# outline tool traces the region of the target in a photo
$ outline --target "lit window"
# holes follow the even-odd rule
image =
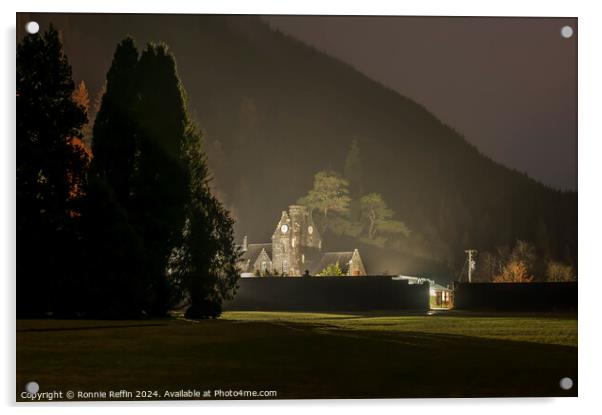
[[[264,272],[267,270],[267,263],[266,261],[262,261],[261,264],[261,271]]]

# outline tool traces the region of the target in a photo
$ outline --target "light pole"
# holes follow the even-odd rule
[[[474,271],[476,267],[476,262],[474,258],[473,257],[478,251],[473,249],[464,250],[467,255],[468,271],[468,282],[471,283],[472,281],[472,271]]]

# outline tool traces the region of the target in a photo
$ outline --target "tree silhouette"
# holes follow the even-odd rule
[[[87,122],[84,109],[73,101],[74,84],[71,77],[71,68],[64,53],[58,31],[51,25],[46,33],[26,36],[17,48],[17,175],[17,275],[18,315],[38,315],[45,312],[61,312],[73,305],[75,299],[73,289],[77,284],[79,233],[78,229],[80,201],[73,193],[73,187],[82,188],[85,183],[85,173],[88,157],[81,147],[73,144],[74,139],[80,140],[83,136],[82,127]]]
[[[118,202],[127,208],[130,204],[133,171],[135,167],[134,160],[138,128],[136,121],[136,113],[138,101],[137,82],[138,51],[132,38],[128,37],[118,44],[114,54],[112,63],[106,77],[106,90],[100,101],[100,106],[96,115],[93,130],[93,136],[92,149],[94,156],[91,167],[92,173],[105,180],[115,193]]]
[[[140,318],[146,314],[148,291],[145,275],[146,258],[143,241],[140,235],[130,222],[128,213],[122,204],[120,204],[113,189],[104,178],[97,175],[91,175],[85,197],[85,209],[82,217],[84,242],[86,250],[85,262],[87,284],[83,294],[86,298],[88,315],[92,317],[111,318]]]
[[[112,65],[107,75],[106,89],[94,127],[94,154],[89,195],[87,230],[92,261],[95,265],[98,297],[111,298],[104,305],[104,312],[112,316],[165,315],[171,305],[187,296],[192,301],[187,315],[195,318],[216,317],[221,315],[221,302],[233,294],[239,272],[237,265],[238,255],[233,239],[233,221],[221,204],[211,193],[209,176],[200,131],[192,121],[188,111],[186,94],[178,76],[174,57],[163,44],[149,44],[140,57],[132,39],[127,38],[118,44]],[[103,311],[103,304],[97,303],[97,308]],[[114,295],[108,295],[114,286]]]
[[[83,219],[88,268],[88,296],[89,312],[102,317],[121,318],[134,318],[142,316],[146,311],[149,292],[145,277],[145,251],[141,236],[131,221],[132,174],[134,170],[137,133],[136,106],[138,101],[136,84],[138,52],[132,38],[127,38],[118,44],[107,76],[105,93],[95,105],[99,105],[93,128],[92,146],[94,154],[91,164],[86,199],[86,209]]]
[[[190,123],[185,94],[177,73],[175,60],[164,44],[149,44],[141,56],[137,66],[136,76],[137,94],[139,101],[136,106],[136,158],[133,166],[135,170],[132,181],[130,219],[138,230],[145,245],[146,257],[146,265],[145,270],[150,294],[148,308],[152,315],[166,314],[172,294],[170,284],[166,276],[167,264],[173,249],[182,244],[182,232],[185,222],[186,207],[189,197],[190,176],[183,152],[187,137],[187,127]]]
[[[360,197],[363,192],[363,166],[358,139],[353,139],[352,141],[345,160],[344,169],[344,175],[348,182],[350,193],[352,198],[357,199]]]
[[[189,318],[217,318],[221,313],[223,300],[232,298],[235,292],[240,271],[237,265],[240,253],[234,243],[233,230],[234,223],[228,212],[211,192],[208,168],[201,146],[201,134],[192,123],[187,131],[186,156],[191,176],[190,185],[190,199],[187,205],[187,216],[183,234],[183,243],[174,253],[170,266],[181,288],[179,293],[188,295],[191,303],[185,314]]]

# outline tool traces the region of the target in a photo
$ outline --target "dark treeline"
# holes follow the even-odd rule
[[[88,97],[83,83],[76,90],[58,32],[51,26],[46,34],[27,35],[17,47],[17,312],[19,317],[34,317],[47,315],[122,318],[165,315],[172,306],[188,300],[187,316],[195,318],[218,317],[221,312],[221,301],[233,294],[238,276],[237,265],[238,256],[233,237],[233,220],[210,190],[210,179],[200,131],[189,115],[186,95],[178,75],[174,57],[163,44],[150,44],[140,54],[132,38],[125,38],[116,48],[92,127],[88,119]],[[92,151],[84,144],[91,129]]]
[[[355,202],[361,213],[361,198],[375,193],[394,214],[389,220],[401,221],[408,230],[407,237],[392,238],[377,248],[373,242],[384,234],[374,234],[366,224],[357,237],[333,233],[324,235],[325,250],[360,248],[370,273],[398,273],[436,277],[459,275],[465,267],[465,248],[477,249],[481,253],[513,249],[517,240],[529,243],[545,263],[557,262],[577,267],[577,193],[553,190],[519,172],[507,168],[484,156],[457,132],[442,123],[420,105],[370,79],[348,66],[270,27],[259,17],[246,16],[140,15],[68,15],[38,14],[27,16],[44,24],[51,20],[60,21],[66,37],[66,51],[73,51],[75,79],[84,79],[95,96],[104,83],[103,70],[116,42],[129,32],[141,41],[165,40],[178,57],[179,71],[207,135],[205,147],[215,179],[212,186],[236,220],[236,235],[239,240],[246,234],[252,242],[268,241],[280,211],[312,190],[316,173],[323,171],[338,171],[350,184],[351,211]],[[361,160],[361,169],[349,169],[347,164],[354,141]]]

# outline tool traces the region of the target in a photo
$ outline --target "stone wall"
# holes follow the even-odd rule
[[[566,310],[577,310],[578,287],[576,282],[543,282],[539,283],[454,283],[454,308],[467,310],[480,309],[503,310],[539,310],[543,311]]]
[[[389,275],[355,277],[312,277],[280,278],[276,277],[244,278],[239,281],[239,289],[235,298],[223,306],[227,310],[300,311],[357,311],[414,309],[426,311],[429,307],[429,284],[409,284],[405,281],[393,281]]]

